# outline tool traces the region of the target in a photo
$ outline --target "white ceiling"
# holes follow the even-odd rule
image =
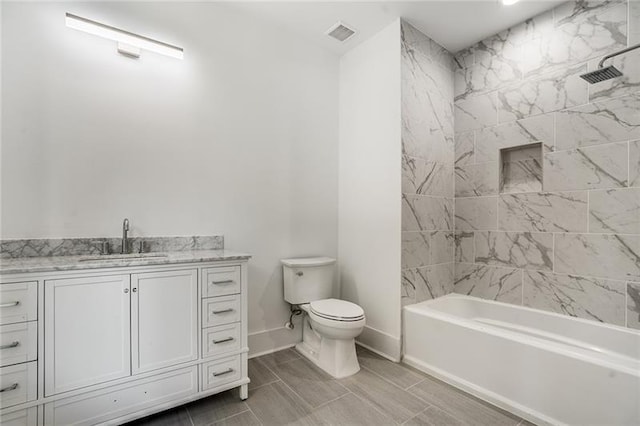
[[[511,6],[503,6],[500,0],[477,0],[403,1],[380,1],[374,2],[352,1],[303,1],[283,1],[229,2],[233,7],[237,7],[255,15],[274,22],[315,43],[322,45],[338,54],[342,54],[373,35],[400,16],[453,53],[564,2],[564,0],[523,0]],[[326,36],[325,31],[339,19],[358,30],[357,34],[345,43],[341,43]]]

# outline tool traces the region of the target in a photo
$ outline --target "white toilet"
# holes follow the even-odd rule
[[[355,350],[355,337],[360,335],[365,325],[365,317],[363,309],[355,303],[332,298],[334,266],[337,260],[326,257],[317,257],[315,258],[303,258],[283,259],[284,297],[288,303],[300,306],[304,313],[303,324],[303,341],[295,346],[298,351],[322,369],[334,377],[339,378],[346,377],[356,373],[360,369]]]

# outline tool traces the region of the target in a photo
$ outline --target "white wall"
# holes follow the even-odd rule
[[[131,219],[133,235],[192,235],[225,234],[227,248],[254,254],[250,265],[249,332],[281,328],[288,316],[288,307],[282,299],[280,257],[319,254],[337,256],[338,58],[280,29],[221,4],[195,3],[69,3],[4,3],[2,14],[2,51],[1,238],[118,236],[123,217]],[[115,43],[65,27],[64,13],[68,11],[179,45],[186,49],[183,61],[144,52],[138,61],[117,55]],[[274,340],[285,342],[300,337],[281,330],[261,339],[263,346]]]
[[[401,327],[400,319],[401,191],[401,72],[400,53],[401,43],[400,24],[398,20],[342,57],[340,64],[340,130],[339,163],[339,252],[342,297],[363,306],[367,319],[367,328],[360,338],[361,342],[395,359],[399,359]]]

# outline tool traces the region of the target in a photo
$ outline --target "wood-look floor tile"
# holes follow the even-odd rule
[[[430,404],[434,405],[466,423],[479,426],[515,426],[520,422],[520,418],[512,414],[491,405],[438,380],[430,378],[427,378],[409,389],[412,394]]]
[[[386,414],[396,422],[401,423],[411,418],[426,408],[428,405],[408,392],[390,383],[371,372],[365,369],[361,369],[357,374],[344,379],[339,379],[340,383],[347,387],[352,392],[369,402],[380,411]]]
[[[193,421],[194,426],[209,425],[217,421],[248,410],[247,404],[241,400],[237,389],[232,389],[191,403],[186,406]]]
[[[264,425],[286,425],[295,423],[298,424],[313,424],[309,421],[304,420],[312,412],[303,400],[292,391],[282,382],[279,381],[274,383],[263,386],[250,392],[247,403],[251,410]]]
[[[296,350],[292,348],[288,348],[277,352],[265,355],[255,358],[257,360],[261,362],[268,367],[272,368],[279,364],[280,364],[301,358],[300,354]]]
[[[248,374],[251,381],[249,385],[249,390],[254,389],[260,386],[274,382],[278,380],[274,373],[268,368],[258,359],[254,358],[248,360]]]
[[[297,393],[300,397],[308,403],[312,409],[348,393],[348,390],[328,374],[314,365],[306,359],[301,358],[296,360],[281,364],[274,367],[274,371],[278,377]]]
[[[262,424],[255,415],[250,411],[245,411],[243,412],[219,421],[213,424],[215,426],[259,426]]]
[[[358,347],[358,358],[360,365],[372,371],[402,388],[405,389],[421,381],[423,376],[415,373],[401,364],[392,362],[362,347]]]
[[[442,410],[434,406],[431,406],[405,423],[404,426],[467,426],[465,423]]]
[[[395,423],[391,418],[377,410],[372,405],[353,394],[349,393],[323,406],[316,410],[309,416],[309,420],[314,424],[321,425],[343,425],[384,426],[391,425]]]

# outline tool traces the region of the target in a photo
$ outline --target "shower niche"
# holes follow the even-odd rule
[[[499,183],[500,193],[541,192],[543,187],[542,161],[543,157],[543,143],[535,143],[514,147],[505,148],[500,150],[500,178]]]

